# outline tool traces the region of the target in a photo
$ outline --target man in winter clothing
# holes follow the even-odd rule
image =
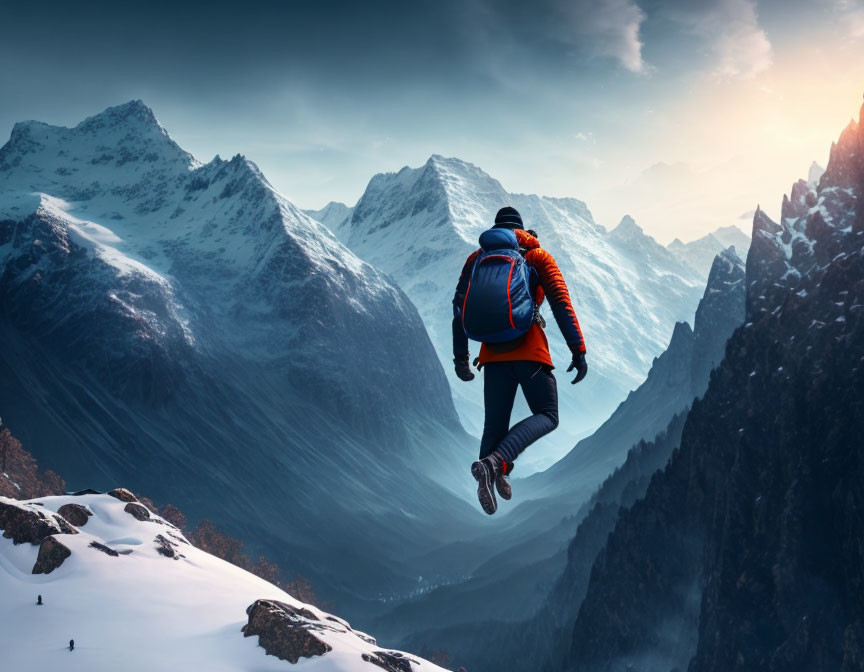
[[[478,461],[473,463],[471,471],[478,483],[478,497],[485,512],[491,515],[498,509],[494,490],[506,501],[513,495],[507,478],[518,455],[529,445],[558,427],[557,387],[542,318],[539,313],[539,305],[548,297],[554,317],[572,353],[572,360],[567,371],[577,370],[573,383],[581,381],[587,373],[584,339],[562,275],[553,257],[541,248],[535,233],[525,231],[520,214],[513,207],[504,207],[496,214],[494,229],[510,229],[515,235],[515,241],[527,267],[535,306],[534,321],[523,335],[504,343],[482,343],[475,367],[484,371],[484,392],[485,420]],[[463,267],[454,297],[453,348],[456,374],[463,381],[473,380],[463,313],[476,260],[484,251],[480,248],[469,256]],[[532,414],[510,428],[510,417],[518,386],[522,390]],[[506,297],[510,300],[509,287]]]

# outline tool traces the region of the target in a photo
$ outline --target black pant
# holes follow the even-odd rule
[[[558,426],[558,405],[556,380],[549,365],[529,361],[489,362],[483,366],[484,382],[485,422],[480,449],[480,460],[496,450],[511,464],[526,447]],[[510,428],[510,418],[517,389],[520,385],[532,415]]]

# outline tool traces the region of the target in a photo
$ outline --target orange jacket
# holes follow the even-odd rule
[[[538,283],[535,293],[535,302],[538,306],[548,297],[556,321],[573,355],[586,352],[583,336],[565,281],[553,257],[540,247],[538,239],[519,228],[515,232],[520,249],[525,250],[524,256],[526,264],[536,272]],[[494,361],[535,361],[553,366],[544,330],[535,322],[524,337],[520,345],[509,351],[494,350],[485,343],[481,345],[479,360],[480,365]],[[480,251],[476,250],[468,257],[463,267],[454,297],[453,344],[454,359],[464,359],[468,354],[468,341],[457,313],[463,303],[474,262]]]

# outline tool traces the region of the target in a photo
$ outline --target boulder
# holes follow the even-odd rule
[[[185,557],[185,556],[177,551],[180,545],[160,533],[154,539],[157,550],[161,555],[178,560]]]
[[[126,502],[137,502],[138,500],[136,496],[132,492],[125,488],[115,488],[117,489],[110,490],[107,494],[120,500]]]
[[[89,545],[89,547],[93,548],[113,557],[119,557],[119,552],[101,543],[96,541],[92,541]]]
[[[88,519],[92,514],[87,508],[81,505],[73,503],[69,503],[62,506],[58,509],[58,514],[65,518],[68,522],[77,527],[83,527],[88,521]]]
[[[285,603],[269,600],[258,600],[247,608],[248,622],[242,629],[244,636],[259,636],[259,644],[268,654],[295,664],[302,658],[324,655],[333,648],[313,634],[331,626],[324,626],[314,613],[307,609],[294,607]]]
[[[146,521],[150,520],[150,514],[147,508],[140,504],[131,502],[124,507],[124,511],[128,513],[140,521]]]
[[[362,654],[362,659],[389,672],[413,672],[414,667],[410,664],[419,662],[409,658],[400,652],[392,651],[375,651],[371,654],[365,653]]]
[[[62,564],[71,554],[70,550],[53,536],[47,536],[42,540],[36,562],[32,570],[32,574],[49,574],[62,565]]]
[[[79,533],[65,519],[55,514],[17,503],[12,500],[0,498],[0,527],[3,531],[3,538],[12,539],[14,544],[28,543],[39,544],[47,537],[54,534],[75,534]]]

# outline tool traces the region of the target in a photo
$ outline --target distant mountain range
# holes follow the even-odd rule
[[[452,372],[451,328],[453,291],[464,261],[477,246],[478,234],[492,226],[496,210],[509,203],[520,211],[527,227],[537,231],[542,246],[555,256],[567,280],[585,335],[591,374],[579,388],[560,387],[561,425],[555,434],[528,450],[520,459],[525,472],[546,467],[567,452],[574,442],[605,420],[623,398],[643,381],[654,357],[664,350],[676,322],[690,319],[702,293],[707,270],[693,268],[642,231],[628,216],[611,232],[596,224],[582,200],[507,193],[499,182],[469,162],[434,155],[423,166],[375,176],[354,208],[336,203],[308,214],[324,224],[360,257],[389,274],[417,306],[450,381],[456,407],[466,428],[478,435],[482,427],[482,384],[460,382]],[[548,333],[554,358],[562,373],[571,357],[552,320],[548,319]]]
[[[737,254],[742,258],[746,258],[750,243],[750,238],[739,227],[730,225],[726,227],[722,227],[703,237],[687,243],[682,242],[676,238],[666,247],[674,254],[696,271],[707,275],[714,257],[728,247],[734,247]]]

